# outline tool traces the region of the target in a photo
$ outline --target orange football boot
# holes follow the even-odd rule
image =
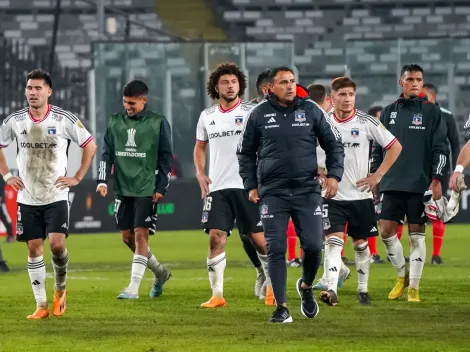
[[[55,290],[52,308],[52,312],[54,316],[61,316],[65,313],[66,309],[66,298],[67,292],[65,289],[62,291]]]
[[[49,316],[49,311],[47,307],[37,307],[36,311],[32,314],[28,316],[27,315],[27,319],[34,320],[47,319]]]
[[[213,296],[212,296],[208,302],[202,303],[200,307],[203,308],[213,308],[222,307],[226,306],[226,302],[224,298],[223,297]]]

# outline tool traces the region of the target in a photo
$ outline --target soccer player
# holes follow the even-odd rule
[[[249,192],[250,200],[254,203],[260,203],[260,213],[265,231],[269,258],[269,270],[277,306],[270,320],[274,323],[286,323],[293,322],[286,304],[286,232],[289,218],[292,218],[304,252],[303,261],[303,276],[297,281],[296,288],[301,300],[301,313],[308,318],[315,318],[319,310],[312,291],[312,284],[321,261],[322,235],[322,201],[318,177],[316,151],[317,139],[326,152],[326,163],[329,172],[326,182],[326,197],[333,197],[343,173],[344,150],[339,132],[328,123],[324,111],[312,100],[299,98],[296,93],[296,78],[291,68],[279,67],[270,71],[270,89],[272,93],[264,102],[257,105],[251,112],[247,121],[237,154],[245,189]]]
[[[253,265],[257,271],[257,275],[255,283],[255,295],[264,301],[266,297],[266,289],[267,283],[265,275],[263,269],[261,261],[259,260],[258,253],[249,236],[245,233],[238,232],[241,240],[242,240],[243,247]],[[256,81],[257,97],[250,101],[251,104],[257,104],[263,100],[268,93],[268,86],[269,68],[261,72],[258,76]]]
[[[345,153],[344,174],[335,197],[325,200],[323,208],[323,215],[324,227],[327,236],[326,243],[327,248],[324,264],[328,288],[320,293],[320,300],[332,306],[338,305],[337,287],[339,272],[342,264],[341,251],[344,245],[343,236],[344,229],[347,223],[347,232],[353,240],[355,255],[356,270],[358,275],[358,292],[357,297],[360,304],[370,304],[370,297],[368,293],[368,282],[370,266],[370,251],[368,245],[368,239],[378,235],[374,204],[370,190],[378,184],[383,176],[397,159],[401,151],[401,145],[391,133],[375,118],[355,108],[356,90],[356,83],[347,77],[340,77],[332,80],[331,87],[332,97],[335,109],[330,115],[330,120],[341,134]],[[375,173],[369,176],[369,166],[370,144],[373,140],[387,150],[385,158]]]
[[[257,104],[264,100],[267,94],[268,94],[269,74],[270,69],[266,69],[261,72],[258,76],[256,82],[256,87],[258,95],[258,96],[250,101],[251,104]]]
[[[18,191],[18,204],[16,237],[17,241],[26,242],[28,250],[28,272],[37,307],[36,311],[27,319],[46,319],[49,315],[48,303],[46,293],[46,269],[43,258],[44,239],[48,238],[52,257],[55,284],[52,312],[55,316],[62,316],[66,309],[66,277],[68,265],[68,252],[65,245],[69,227],[69,205],[68,196],[70,188],[80,183],[90,166],[96,151],[96,145],[92,137],[75,115],[58,107],[49,105],[48,101],[53,89],[52,79],[48,73],[39,69],[30,72],[27,76],[25,93],[29,106],[10,115],[3,121],[0,133],[0,147],[6,147],[16,138],[18,148],[17,163],[19,171],[19,177],[12,175],[9,171],[3,151],[0,151],[0,171],[6,183]],[[80,167],[74,176],[67,176],[67,152],[71,140],[84,149]]]
[[[171,174],[172,153],[170,125],[165,117],[150,110],[147,106],[148,87],[142,80],[133,80],[124,87],[122,100],[125,111],[113,114],[109,122],[104,139],[103,148],[99,167],[97,192],[104,197],[108,194],[107,183],[112,166],[114,166],[115,216],[117,225],[120,229],[123,241],[134,254],[132,263],[130,284],[118,295],[117,299],[138,299],[141,281],[147,267],[153,272],[155,279],[150,292],[150,297],[157,297],[162,294],[164,285],[171,275],[170,271],[161,265],[151,251],[148,245],[149,229],[155,225],[153,220],[156,205],[164,196],[169,186]]]
[[[380,187],[382,206],[379,216],[381,235],[393,267],[397,270],[398,276],[397,282],[389,294],[388,299],[395,300],[402,296],[405,289],[408,285],[408,302],[420,302],[419,293],[419,284],[423,269],[426,255],[425,234],[425,226],[427,218],[424,212],[423,195],[430,188],[433,200],[442,199],[442,189],[441,182],[445,176],[449,152],[446,134],[447,130],[445,122],[438,107],[427,100],[425,96],[420,94],[423,84],[423,70],[418,64],[408,64],[402,67],[399,83],[402,88],[403,93],[397,101],[385,107],[382,111],[380,121],[398,140],[402,144],[403,150],[400,156],[380,182]],[[403,248],[396,235],[399,224],[403,222],[406,215],[410,240],[410,270],[408,271],[403,253]],[[371,165],[371,172],[376,172],[383,159],[384,150],[379,144],[374,144],[373,158]]]
[[[446,198],[449,184],[450,171],[456,167],[457,158],[460,151],[459,132],[458,134],[457,125],[454,117],[451,112],[443,108],[437,103],[436,98],[438,91],[436,87],[431,83],[427,83],[423,85],[423,92],[431,103],[435,104],[440,108],[442,117],[445,121],[447,129],[447,139],[450,146],[451,156],[451,165],[449,165],[449,172],[446,172],[442,183],[443,194]],[[443,263],[440,255],[445,231],[445,225],[441,220],[437,219],[432,221],[433,247],[433,252],[431,262],[434,265],[442,265]]]
[[[202,214],[202,221],[205,231],[209,236],[209,254],[207,258],[208,275],[212,291],[212,295],[209,301],[201,304],[201,308],[214,308],[226,306],[226,302],[223,296],[224,271],[226,266],[225,246],[234,224],[235,218],[239,232],[247,234],[256,248],[260,259],[267,282],[265,304],[274,306],[274,298],[267,271],[267,253],[263,230],[257,206],[249,201],[247,192],[243,188],[243,183],[240,176],[236,153],[237,144],[241,134],[247,116],[253,105],[241,101],[240,97],[244,94],[246,87],[246,78],[242,71],[234,64],[225,63],[218,66],[211,74],[207,83],[207,91],[210,97],[218,100],[218,104],[202,111],[198,122],[196,135],[197,139],[194,150],[194,162],[204,204]],[[206,156],[207,145],[210,153],[209,176],[205,176]]]

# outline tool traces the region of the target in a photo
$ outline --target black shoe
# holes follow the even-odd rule
[[[331,306],[336,306],[339,302],[337,295],[333,290],[326,290],[328,291],[324,291],[320,292],[320,300],[325,303]]]
[[[315,318],[319,312],[319,308],[313,294],[312,288],[305,289],[301,288],[302,280],[303,279],[299,279],[296,285],[297,291],[301,299],[301,312],[305,317],[310,318]]]
[[[342,259],[343,263],[347,266],[355,265],[355,262],[351,260],[350,260],[346,257],[343,256],[341,259]]]
[[[293,322],[293,320],[289,313],[289,311],[287,307],[281,306],[277,306],[276,310],[273,312],[272,316],[269,321],[273,323],[289,323]]]
[[[9,272],[10,270],[4,261],[0,261],[0,272]]]
[[[384,260],[381,259],[380,255],[376,254],[375,254],[371,256],[371,263],[376,264],[381,264],[385,263]]]
[[[364,305],[370,305],[371,303],[371,299],[368,293],[366,292],[359,292],[357,295],[358,300],[359,304]]]
[[[433,265],[443,265],[443,262],[440,256],[432,256],[431,263]]]
[[[293,267],[300,267],[302,264],[301,260],[298,258],[296,258],[288,262],[288,266]]]

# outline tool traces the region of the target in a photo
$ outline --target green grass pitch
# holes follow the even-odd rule
[[[115,296],[129,283],[132,255],[120,240],[119,234],[88,235],[71,235],[67,242],[69,251],[68,308],[63,318],[52,317],[44,321],[27,321],[26,316],[34,311],[35,304],[26,269],[27,255],[25,245],[19,243],[3,245],[4,256],[13,270],[9,274],[0,274],[0,351],[28,352],[55,351],[136,351],[147,352],[180,351],[362,351],[470,351],[470,225],[451,225],[447,227],[442,254],[445,266],[429,266],[432,243],[429,226],[427,235],[428,255],[421,286],[421,304],[410,304],[403,298],[393,302],[386,299],[395,279],[395,271],[390,264],[372,265],[369,290],[373,300],[373,306],[363,308],[356,303],[356,280],[355,269],[343,289],[339,291],[340,305],[336,307],[321,305],[318,317],[310,321],[301,315],[295,285],[300,273],[300,268],[288,268],[288,303],[294,320],[292,324],[276,325],[267,322],[274,308],[266,306],[254,296],[255,269],[251,268],[236,234],[229,239],[227,247],[227,263],[225,287],[226,307],[214,310],[200,310],[199,305],[211,296],[205,264],[207,252],[207,237],[200,231],[174,232],[160,233],[150,238],[150,245],[159,260],[171,268],[174,277],[166,284],[163,296],[157,299],[148,298],[152,275],[147,270],[138,301],[120,301]],[[47,282],[49,303],[52,298],[53,282],[51,278]],[[352,247],[349,239],[346,245],[346,256],[353,258]],[[45,256],[49,278],[52,273],[49,252]],[[406,234],[403,238],[405,253],[409,253]],[[379,241],[379,251],[384,255],[384,245]]]

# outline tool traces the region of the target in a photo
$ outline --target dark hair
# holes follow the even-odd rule
[[[32,79],[41,79],[52,89],[53,86],[52,81],[50,74],[46,71],[41,69],[36,69],[28,73],[27,78],[27,80]]]
[[[423,89],[424,88],[430,91],[434,91],[432,92],[437,95],[438,91],[437,87],[434,84],[430,83],[426,83],[423,85]]]
[[[331,90],[334,91],[338,91],[339,89],[346,88],[353,88],[355,92],[357,87],[357,86],[355,82],[351,79],[348,77],[339,77],[334,79],[331,83]]]
[[[125,85],[123,89],[123,96],[128,97],[134,97],[147,96],[149,91],[147,84],[141,80],[132,80],[132,81]]]
[[[256,82],[256,86],[258,94],[262,94],[261,89],[260,91],[260,86],[269,82],[270,80],[269,81],[270,70],[268,69],[264,70],[258,75]]]
[[[271,69],[269,72],[269,81],[272,82],[273,82],[278,73],[281,72],[285,71],[290,72],[295,75],[292,69],[286,66],[282,66]]]
[[[370,107],[367,112],[368,115],[373,116],[375,117],[377,113],[382,111],[384,107],[376,105],[371,107]]]
[[[310,99],[319,104],[323,103],[326,97],[327,93],[327,91],[324,85],[318,84],[312,84],[307,87]]]
[[[402,76],[406,73],[404,72],[421,72],[424,76],[424,71],[422,67],[420,65],[412,63],[410,63],[404,65],[401,70],[400,77],[404,77]]]
[[[239,92],[239,96],[243,96],[247,86],[247,81],[245,75],[235,63],[224,63],[219,65],[218,65],[216,69],[212,72],[207,83],[206,89],[209,96],[213,99],[219,99],[220,95],[216,89],[220,78],[224,75],[234,75],[238,78],[240,90]]]

